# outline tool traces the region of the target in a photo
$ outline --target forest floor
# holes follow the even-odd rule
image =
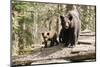
[[[80,34],[80,39],[79,37],[78,44],[73,48],[68,48],[63,46],[65,45],[61,44],[60,44],[56,46],[45,48],[42,47],[44,46],[40,46],[36,44],[35,46],[34,44],[35,49],[34,47],[32,54],[30,55],[16,56],[18,57],[13,56],[12,59],[13,66],[14,65],[30,65],[41,64],[56,63],[62,63],[66,62],[64,63],[69,63],[73,61],[77,61],[77,62],[81,61],[80,62],[85,60],[86,61],[95,61],[96,56],[94,55],[96,55],[96,51],[95,38],[95,34],[94,32],[90,33],[86,32],[88,33],[85,32],[84,34],[84,32]]]

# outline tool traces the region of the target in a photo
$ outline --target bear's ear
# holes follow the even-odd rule
[[[44,36],[44,33],[42,33],[42,36]]]
[[[48,31],[47,35],[49,36],[50,33]]]
[[[73,18],[73,17],[70,13],[68,16],[68,17],[71,22]]]
[[[60,19],[64,19],[64,17],[62,16],[60,16]]]

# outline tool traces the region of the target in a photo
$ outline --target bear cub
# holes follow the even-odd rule
[[[57,37],[57,33],[54,31],[47,31],[42,33],[43,40],[42,44],[46,45],[44,46],[45,48],[49,46],[47,45],[50,45],[50,47],[56,45],[58,45]]]

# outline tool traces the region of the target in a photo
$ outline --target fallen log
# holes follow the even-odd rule
[[[59,63],[57,61],[49,62],[55,59],[56,60],[64,60],[64,62],[67,61],[65,62],[72,61],[70,62],[77,61],[82,61],[87,60],[96,59],[96,56],[95,47],[90,45],[78,45],[74,48],[68,48],[64,47],[66,48],[60,46],[56,46],[51,48],[47,48],[41,49],[43,50],[39,52],[42,52],[40,54],[35,52],[35,56],[31,55],[30,57],[26,56],[27,57],[15,59],[12,61],[13,65],[24,65],[39,64],[54,63]]]
[[[88,45],[95,44],[95,40],[78,40],[78,44],[87,44]]]
[[[81,45],[79,46],[78,46],[72,49],[71,53],[74,54],[74,55],[70,56],[70,60],[73,61],[79,61],[91,59],[96,59],[96,51],[94,46],[85,45]],[[77,55],[75,55],[75,54],[76,54]]]
[[[80,36],[95,36],[95,32],[82,32],[81,31]]]

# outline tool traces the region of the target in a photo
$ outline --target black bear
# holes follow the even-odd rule
[[[65,46],[70,47],[74,47],[78,40],[79,34],[81,27],[81,22],[79,16],[79,14],[77,10],[71,10],[73,11],[69,11],[66,16],[60,16],[62,29],[61,30],[59,36],[59,41],[66,44],[65,45]]]
[[[45,44],[45,49],[47,46],[49,41],[50,43],[49,42],[50,47],[56,45],[54,44],[58,45],[57,37],[57,33],[54,31],[47,31],[42,33],[43,40],[42,44]]]

